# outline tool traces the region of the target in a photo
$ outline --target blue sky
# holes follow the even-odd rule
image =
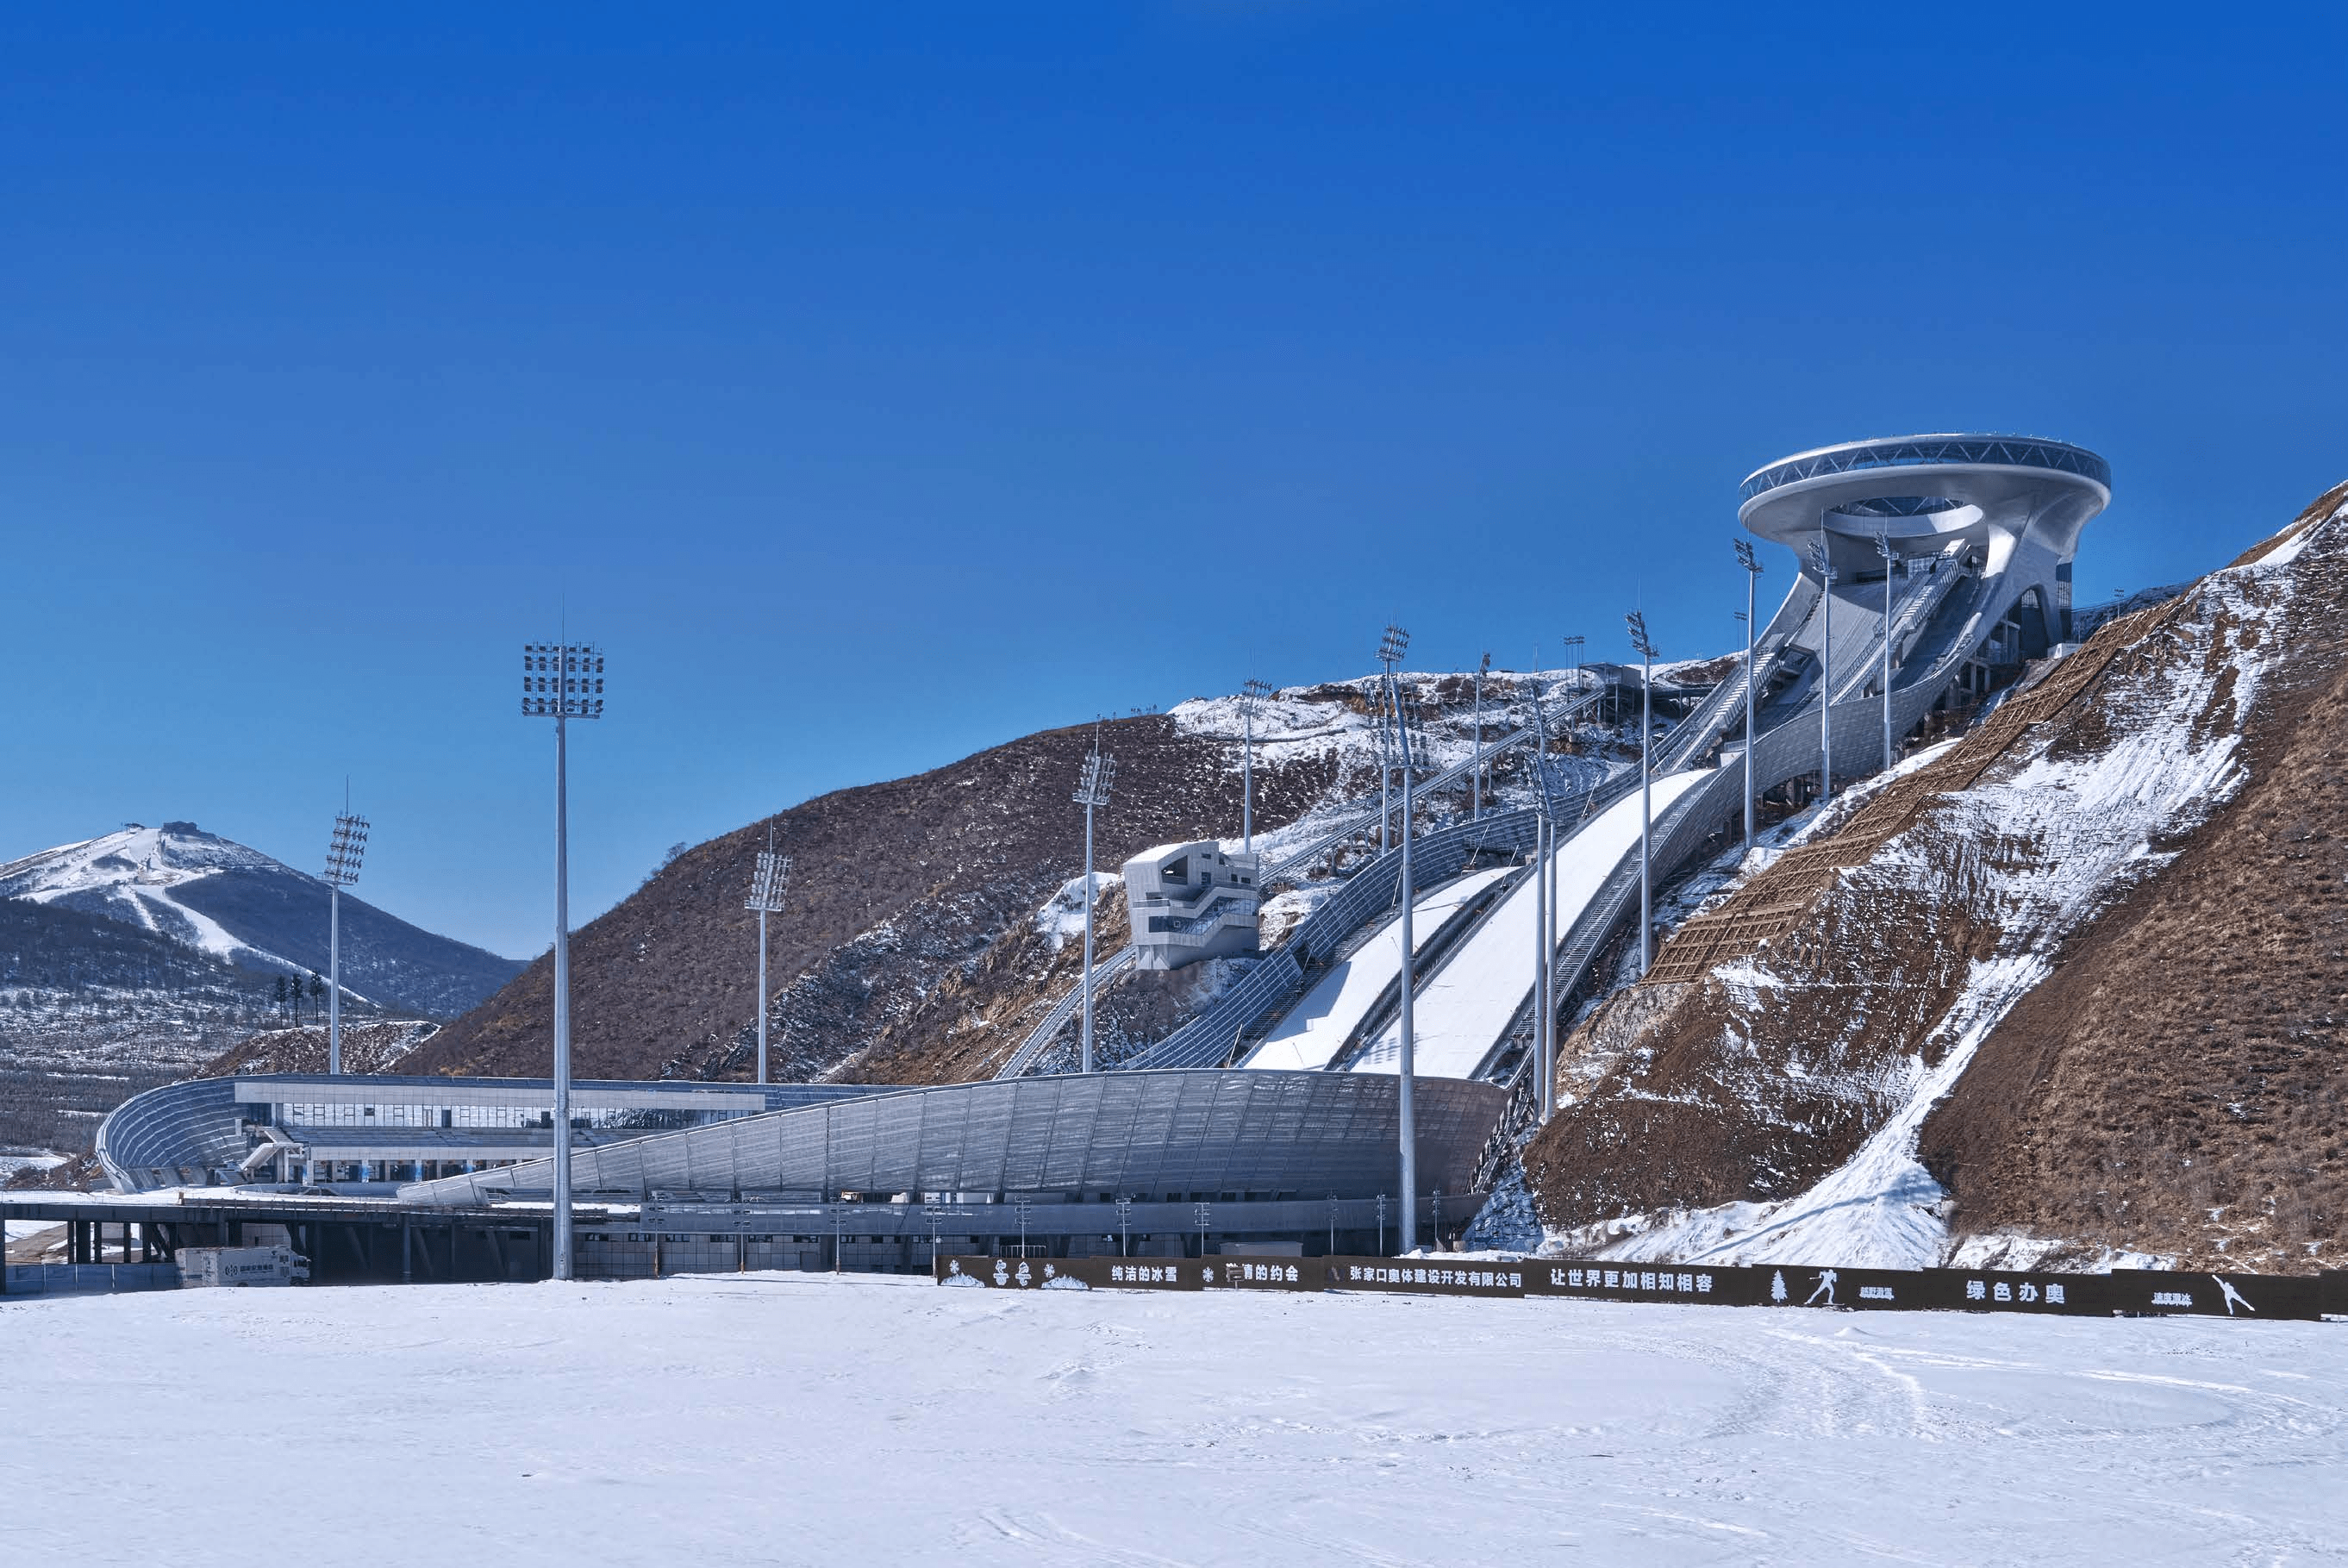
[[[1735,638],[1735,485],[1783,452],[1861,435],[1953,428],[2033,431],[2087,444],[2113,461],[2116,501],[2082,544],[2080,597],[2185,577],[2226,560],[2348,472],[2343,134],[2330,70],[2348,41],[2338,13],[1853,9],[1792,21],[1762,7],[1591,19],[1570,6],[1191,4],[405,10],[362,31],[314,7],[224,12],[13,7],[0,19],[0,506],[14,568],[5,637],[13,764],[0,779],[0,854],[182,817],[314,870],[345,778],[377,825],[361,894],[430,927],[519,955],[549,941],[551,738],[514,713],[517,645],[564,621],[613,659],[612,711],[574,746],[574,907],[584,919],[631,891],[673,841],[696,841],[829,789],[921,769],[1032,729],[1233,688],[1251,672],[1286,684],[1360,673],[1388,618],[1410,625],[1423,668],[1555,657],[1569,633],[1610,655],[1640,602],[1667,656],[1716,651]]]

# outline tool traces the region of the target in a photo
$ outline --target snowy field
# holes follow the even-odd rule
[[[2348,1326],[2006,1318],[1317,1295],[1011,1295],[887,1278],[749,1274],[622,1284],[186,1292],[0,1305],[9,1563],[239,1564],[287,1552],[302,1562],[688,1563],[1460,1563],[1500,1561],[1675,1563],[2283,1563],[2348,1556]]]

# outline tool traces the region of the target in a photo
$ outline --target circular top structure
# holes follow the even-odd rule
[[[2109,463],[2093,452],[2069,444],[2040,438],[1974,433],[1913,436],[1848,442],[1795,454],[1756,470],[1740,485],[1740,502],[1749,502],[1770,490],[1805,480],[1879,469],[1946,466],[2034,468],[2077,475],[2109,492]]]
[[[1796,547],[1821,533],[1854,540],[1883,537],[1907,553],[1940,550],[1960,534],[2037,534],[2065,560],[2080,527],[2108,504],[2111,470],[2104,459],[2080,447],[2041,438],[1980,433],[1908,436],[1849,442],[1796,454],[1755,470],[1741,485],[1739,518],[1755,534]]]

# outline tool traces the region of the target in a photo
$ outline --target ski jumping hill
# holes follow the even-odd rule
[[[1615,995],[1567,1043],[1561,1111],[1523,1150],[1524,1197],[1553,1244],[1612,1256],[1868,1265],[2089,1264],[2149,1254],[2187,1267],[2300,1271],[2330,1265],[2348,1189],[2339,1130],[2348,1073],[2341,1045],[2348,999],[2348,779],[2339,738],[2348,722],[2348,485],[2266,543],[2169,600],[2112,619],[2083,647],[2041,664],[1965,735],[1841,799],[1782,854],[1757,853],[1724,898],[1677,930],[1644,982]],[[1488,1238],[1507,1232],[1505,1195],[1488,1217]]]

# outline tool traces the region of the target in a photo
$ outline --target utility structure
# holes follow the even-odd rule
[[[1740,565],[1747,574],[1747,603],[1744,617],[1746,630],[1746,657],[1745,666],[1745,742],[1743,764],[1743,814],[1745,848],[1748,854],[1755,847],[1756,823],[1755,750],[1757,740],[1756,730],[1758,677],[1756,663],[1756,599],[1758,577],[1763,569],[1749,541],[1739,537],[1734,542]]]
[[[339,894],[343,888],[356,883],[370,825],[366,818],[349,813],[346,799],[345,811],[335,818],[324,874],[330,890],[329,1043],[329,1074],[342,1073],[341,1059],[339,955]]]
[[[1491,668],[1491,654],[1487,651],[1482,654],[1474,678],[1474,761],[1471,769],[1471,819],[1481,819],[1484,777],[1488,766],[1483,752],[1482,710],[1484,682]]]
[[[1833,590],[1837,576],[1822,527],[1819,540],[1811,545],[1807,555],[1821,579],[1819,711],[1820,720],[1820,805],[1826,805],[1831,799],[1831,709],[1834,694],[1831,634]]]
[[[1085,808],[1084,913],[1083,966],[1081,984],[1080,1071],[1089,1075],[1095,1067],[1093,975],[1096,892],[1094,864],[1094,817],[1096,809],[1108,805],[1116,768],[1115,758],[1100,752],[1097,729],[1094,748],[1085,760],[1073,800]]]
[[[1398,986],[1398,1019],[1400,1051],[1397,1111],[1400,1171],[1404,1201],[1399,1236],[1405,1254],[1416,1249],[1415,1203],[1410,1195],[1416,1192],[1416,1139],[1414,1093],[1415,1053],[1415,967],[1413,911],[1415,893],[1412,860],[1415,769],[1407,727],[1399,722],[1400,706],[1397,669],[1409,643],[1408,632],[1390,623],[1383,634],[1378,652],[1392,709],[1396,717],[1395,733],[1401,765],[1403,816],[1399,878],[1401,967]]]
[[[789,857],[778,855],[773,848],[773,827],[769,823],[767,848],[757,853],[750,893],[744,907],[757,915],[757,1081],[763,1086],[768,1081],[768,1045],[770,1001],[768,988],[768,915],[782,913],[791,865]]]
[[[1652,966],[1653,946],[1652,895],[1652,661],[1655,655],[1642,612],[1634,611],[1626,616],[1632,647],[1643,657],[1642,710],[1640,882],[1640,976],[1643,978]]]
[[[570,1099],[571,1061],[567,887],[567,723],[572,720],[602,717],[604,703],[605,660],[602,651],[591,645],[562,642],[525,644],[521,711],[526,717],[552,717],[556,742],[555,936],[553,954],[553,1210],[551,1273],[558,1281],[572,1277],[572,1237]]]
[[[1530,676],[1534,711],[1536,799],[1533,871],[1534,920],[1533,1049],[1537,1102],[1544,1122],[1549,1113],[1554,1079],[1552,1035],[1555,1013],[1553,969],[1555,954],[1553,869],[1558,835],[1549,763],[1543,689],[1537,650]]]
[[[1257,705],[1275,689],[1267,683],[1251,676],[1243,683],[1241,699],[1244,735],[1242,824],[1243,852],[1252,853],[1252,720]]]
[[[1888,770],[1894,764],[1890,670],[1891,628],[1894,602],[1893,571],[1902,557],[1890,542],[1887,529],[1879,523],[1874,539],[1877,552],[1884,566],[1884,582],[1879,654],[1879,676],[1883,740],[1883,768]]]

